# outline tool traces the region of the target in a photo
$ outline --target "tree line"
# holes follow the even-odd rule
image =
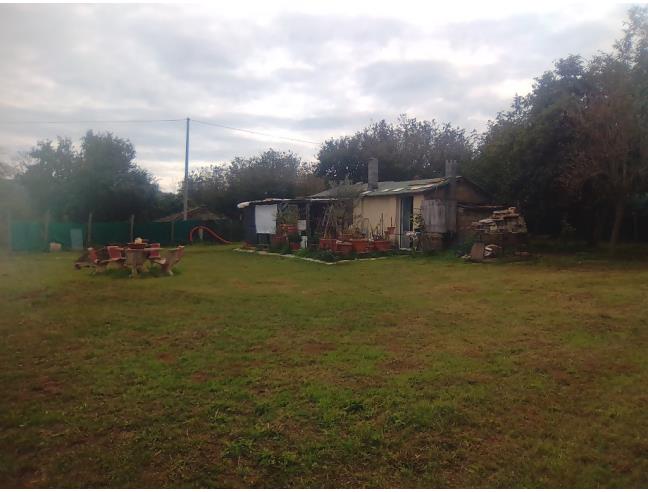
[[[499,113],[477,142],[475,158],[466,165],[466,173],[492,192],[498,201],[520,205],[533,231],[540,233],[557,233],[571,228],[593,243],[599,242],[607,230],[612,246],[616,243],[626,213],[630,207],[633,214],[648,215],[645,196],[648,189],[648,7],[632,7],[622,35],[610,52],[599,53],[588,60],[574,54],[556,62],[554,68],[537,78],[530,94],[523,97],[516,96],[509,110]]]
[[[576,234],[594,243],[607,236],[615,245],[627,216],[648,215],[648,7],[631,7],[622,35],[610,50],[586,59],[574,54],[556,61],[552,69],[538,76],[529,95],[513,97],[510,109],[500,112],[481,135],[450,124],[401,116],[396,122],[377,121],[351,135],[328,139],[320,146],[315,163],[306,162],[294,153],[270,149],[252,157],[236,157],[229,163],[193,169],[188,181],[190,205],[203,205],[237,218],[236,203],[260,198],[306,196],[342,180],[365,181],[369,157],[380,159],[380,180],[399,180],[442,176],[446,158],[459,161],[462,173],[491,193],[495,203],[518,206],[525,215],[531,232],[550,234]],[[182,184],[175,193],[162,193],[152,175],[135,164],[135,150],[129,141],[107,133],[87,132],[77,150],[67,138],[37,143],[13,178],[0,180],[2,200],[22,214],[41,214],[47,211],[59,219],[83,220],[91,210],[98,220],[123,220],[133,213],[142,218],[153,218],[182,209]],[[6,177],[12,172],[4,165],[0,170]]]

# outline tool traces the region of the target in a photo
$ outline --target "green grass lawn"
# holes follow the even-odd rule
[[[1,486],[64,487],[165,487],[169,486],[432,487],[644,487],[648,485],[648,261],[604,261],[595,257],[559,257],[515,264],[471,264],[449,258],[396,258],[329,266],[297,260],[237,253],[230,247],[191,247],[174,276],[131,279],[118,274],[94,275],[71,268],[75,255],[66,253],[3,256],[0,260],[0,476]]]

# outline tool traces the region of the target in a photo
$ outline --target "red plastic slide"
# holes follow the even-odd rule
[[[195,232],[201,229],[206,232],[210,235],[215,239],[220,241],[225,244],[232,244],[231,242],[224,239],[211,229],[208,227],[200,225],[191,229],[189,233],[189,242],[193,242],[193,236]]]

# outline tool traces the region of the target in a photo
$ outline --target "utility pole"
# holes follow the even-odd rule
[[[185,165],[184,188],[183,213],[183,220],[187,222],[188,214],[188,200],[189,162],[189,139],[190,123],[190,119],[186,117],[186,137],[185,160]]]

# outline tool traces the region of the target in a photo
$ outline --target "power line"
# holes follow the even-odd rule
[[[99,123],[144,123],[167,122],[180,122],[185,120],[182,117],[177,119],[149,119],[127,120],[61,120],[39,121],[32,120],[32,121],[25,120],[21,121],[0,121],[0,124],[7,125],[38,124],[76,124]]]
[[[274,138],[298,142],[318,145],[322,142],[317,142],[308,140],[290,137],[270,134],[247,129],[239,128],[221,124],[192,119],[193,122],[205,125],[237,131],[252,134]]]
[[[184,122],[185,118],[177,118],[173,119],[143,119],[121,120],[50,120],[46,121],[30,120],[0,121],[0,125],[28,125],[51,124],[91,124],[95,123],[100,124],[134,124],[149,123],[172,122]],[[209,122],[200,120],[192,119],[195,123],[220,128],[283,140],[291,141],[316,145],[320,145],[321,142],[317,142],[304,139],[272,134],[253,130],[229,126],[213,122]]]

